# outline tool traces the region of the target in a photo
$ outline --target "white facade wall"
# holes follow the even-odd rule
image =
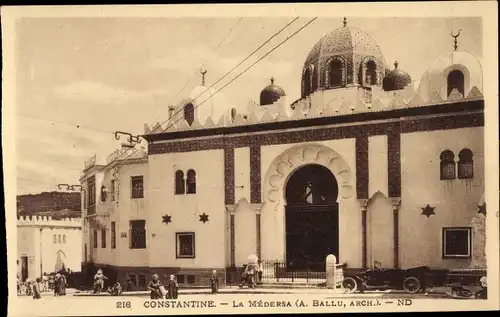
[[[82,257],[82,223],[81,219],[55,220],[40,217],[31,219],[21,218],[18,222],[17,230],[18,240],[18,259],[20,262],[18,266],[18,272],[21,278],[21,265],[23,256],[28,258],[28,279],[34,279],[41,276],[44,272],[49,273],[54,272],[62,268],[62,263],[68,269],[78,273],[81,269]]]

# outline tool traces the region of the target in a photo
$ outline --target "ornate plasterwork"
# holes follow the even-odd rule
[[[264,180],[264,201],[274,205],[286,204],[284,192],[287,181],[294,171],[303,166],[310,164],[318,164],[327,167],[333,174],[338,182],[339,190],[339,199],[348,199],[355,193],[352,184],[352,173],[347,163],[342,156],[330,148],[319,144],[307,144],[292,147],[283,153],[274,160],[269,169]]]

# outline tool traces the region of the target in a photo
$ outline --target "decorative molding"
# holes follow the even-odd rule
[[[367,113],[361,112],[335,116],[302,119],[253,124],[239,126],[181,131],[169,133],[144,135],[149,142],[149,155],[162,153],[195,151],[199,149],[222,148],[224,144],[230,143],[239,147],[248,146],[252,144],[264,145],[285,143],[293,138],[306,139],[327,140],[347,137],[351,138],[361,134],[372,135],[387,134],[391,126],[398,125],[402,133],[448,129],[477,126],[484,126],[484,101],[471,101],[458,103],[448,103],[437,106],[427,107],[413,107],[401,109],[393,109]],[[189,138],[206,137],[213,136],[216,138],[183,140]],[[293,131],[300,128],[309,128],[310,131]],[[159,140],[169,140],[165,143],[151,143]],[[373,123],[374,120],[392,120],[384,122]],[[249,136],[253,132],[261,132]],[[328,112],[328,106],[323,112]],[[331,126],[342,124],[345,126]],[[311,127],[318,127],[312,131]],[[273,140],[266,141],[269,137]],[[357,125],[345,125],[350,123]],[[179,141],[175,139],[184,139]]]
[[[369,161],[368,140],[368,136],[364,135],[356,138],[355,144],[356,162],[356,193],[358,199],[368,199],[369,191],[368,185],[369,183],[369,166],[368,159]]]
[[[250,145],[250,203],[261,203],[261,148],[258,144]]]
[[[420,214],[427,216],[427,218],[430,218],[430,216],[435,215],[435,211],[434,213],[435,207],[431,207],[428,203],[427,206],[422,208],[422,213]]]
[[[401,146],[400,133],[396,131],[392,132],[387,135],[388,151],[387,160],[388,158],[388,197],[401,197]]]
[[[284,190],[285,182],[288,176],[299,167],[309,164],[318,164],[326,167],[332,172],[336,179],[339,187],[339,198],[344,199],[350,198],[355,193],[351,184],[353,180],[349,166],[342,156],[330,148],[319,144],[308,144],[306,145],[298,145],[290,148],[281,154],[273,161],[266,174],[264,185],[266,197],[264,201],[276,204],[284,200]]]
[[[235,204],[235,159],[234,148],[226,146],[224,148],[224,173],[225,195],[225,204]]]

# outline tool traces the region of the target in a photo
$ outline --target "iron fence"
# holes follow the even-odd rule
[[[262,284],[285,284],[290,283],[297,284],[326,286],[326,267],[324,262],[307,262],[298,264],[282,261],[263,261],[262,264],[263,269],[262,276]],[[340,282],[343,278],[343,265],[337,265],[336,276],[336,280]]]

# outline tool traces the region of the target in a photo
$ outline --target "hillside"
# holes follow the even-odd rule
[[[19,195],[17,197],[17,216],[51,216],[56,219],[81,217],[81,197],[79,192],[44,192],[39,194]]]

